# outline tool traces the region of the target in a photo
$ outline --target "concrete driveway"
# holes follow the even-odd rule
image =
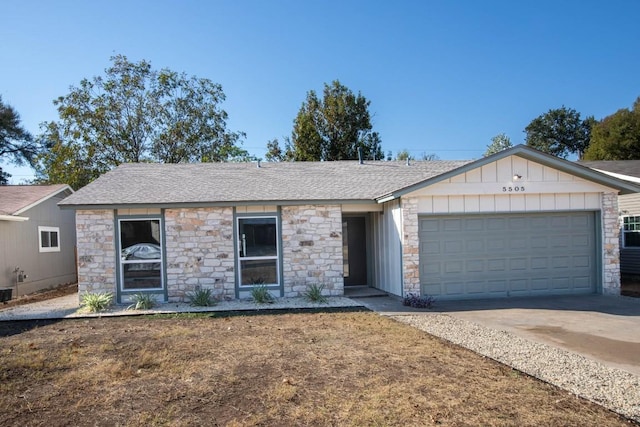
[[[640,299],[622,297],[595,295],[575,296],[521,298],[469,301],[437,301],[434,308],[426,312],[440,312],[494,329],[510,332],[527,339],[554,346],[580,354],[609,366],[625,370],[640,376]],[[423,313],[426,311],[407,308],[402,306],[399,299],[384,297],[357,299],[369,308],[384,314],[394,315]]]

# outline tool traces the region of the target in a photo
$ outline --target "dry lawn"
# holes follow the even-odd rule
[[[408,326],[369,312],[290,314],[227,317],[121,318],[64,321],[49,323],[0,323],[0,412],[2,425],[27,426],[204,425],[255,426],[331,425],[348,426],[498,425],[537,426],[629,425],[633,424],[601,407]]]

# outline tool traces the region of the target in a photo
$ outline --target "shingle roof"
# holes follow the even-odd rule
[[[624,160],[622,161],[580,161],[579,164],[590,168],[608,172],[640,178],[640,160]]]
[[[152,164],[148,163],[124,164],[107,173],[64,200],[59,204],[70,206],[153,204],[179,204],[221,202],[313,201],[328,200],[346,201],[371,200],[463,166],[471,161],[413,161],[409,166],[404,162],[367,162],[360,164],[356,161],[336,161],[332,162],[298,162],[262,163],[260,167],[253,163]]]
[[[25,209],[66,189],[72,190],[66,184],[58,184],[56,185],[14,185],[0,186],[0,215],[17,215]]]

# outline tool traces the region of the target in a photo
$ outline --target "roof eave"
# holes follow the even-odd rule
[[[354,204],[366,204],[375,203],[377,200],[369,199],[320,199],[316,200],[262,200],[240,201],[223,201],[201,202],[152,203],[125,203],[103,204],[64,204],[61,202],[58,204],[61,209],[86,210],[137,209],[163,209],[186,208],[220,207],[237,206],[263,206],[268,205],[289,206],[312,205],[331,205]]]
[[[18,215],[30,209],[59,194],[63,192],[69,191],[71,195],[74,191],[69,185],[65,185],[56,191],[53,191],[49,194],[20,209],[13,214]]]
[[[640,186],[630,182],[602,173],[590,168],[539,151],[524,145],[518,145],[516,146],[477,160],[437,176],[398,190],[388,194],[377,197],[376,201],[380,203],[398,198],[417,190],[443,181],[466,172],[473,170],[506,157],[514,155],[547,166],[554,168],[573,175],[599,184],[616,189],[622,194],[630,194],[640,192]]]

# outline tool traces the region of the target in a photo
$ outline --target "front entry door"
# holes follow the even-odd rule
[[[343,253],[344,275],[344,286],[367,285],[367,267],[366,244],[366,226],[365,217],[343,217]]]

